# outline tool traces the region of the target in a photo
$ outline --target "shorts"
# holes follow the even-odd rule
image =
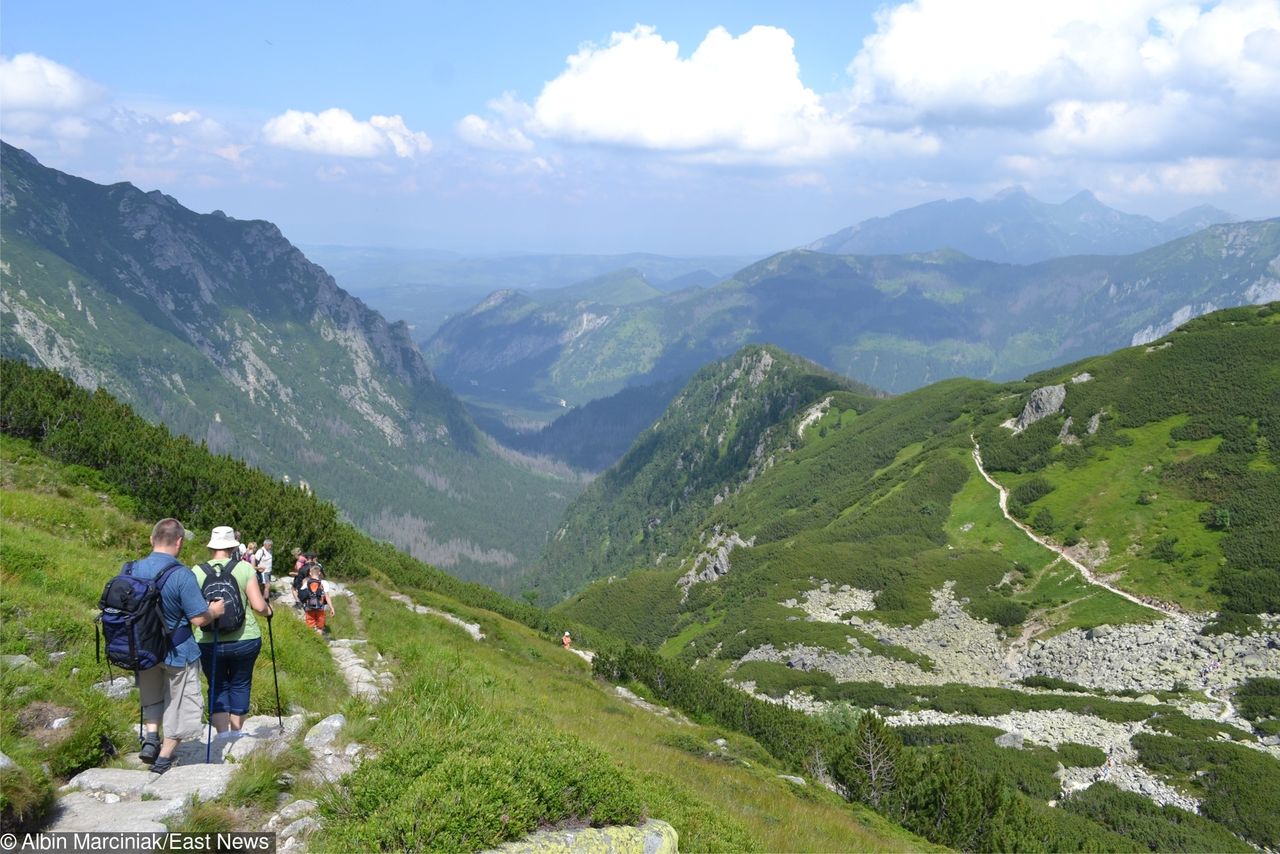
[[[257,578],[260,585],[265,586],[270,586],[272,579],[272,575],[270,571],[257,571]]]
[[[309,610],[304,611],[307,626],[322,631],[325,627],[327,612],[326,608],[325,609]]]
[[[201,667],[210,685],[210,708],[213,713],[248,714],[254,666],[261,648],[261,637],[248,640],[200,644]],[[216,668],[214,662],[216,646]]]
[[[202,727],[203,697],[199,679],[200,661],[195,660],[183,666],[160,665],[137,673],[136,678],[144,719],[151,722],[160,721],[164,737],[181,740],[200,737]]]

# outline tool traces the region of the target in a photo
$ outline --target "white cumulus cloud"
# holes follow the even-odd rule
[[[1274,105],[1280,89],[1280,0],[1228,0],[1201,4],[1175,0],[965,0],[913,0],[877,14],[877,31],[867,38],[850,67],[856,116],[862,121],[887,126],[918,122],[927,127],[1005,127],[1017,134],[1031,132],[1025,148],[1098,157],[1157,156],[1172,158],[1223,153],[1247,145],[1275,150],[1280,114]]]
[[[801,83],[792,37],[783,29],[758,25],[737,38],[721,27],[714,28],[688,58],[681,58],[678,44],[661,37],[651,26],[637,26],[629,32],[613,34],[607,46],[586,45],[568,59],[566,71],[546,84],[532,106],[526,129],[538,136],[572,142],[605,144],[749,159],[803,160],[854,149],[859,141],[854,130],[829,111],[818,95]]]
[[[269,120],[262,128],[263,139],[275,146],[314,153],[361,158],[375,158],[391,152],[403,158],[430,151],[432,144],[427,134],[409,130],[401,116],[372,116],[367,122],[358,120],[345,110],[332,108],[319,113],[290,110]]]
[[[63,65],[33,53],[22,53],[11,58],[0,56],[0,101],[6,111],[28,111],[44,113],[65,113],[80,110],[104,94],[103,87]]]

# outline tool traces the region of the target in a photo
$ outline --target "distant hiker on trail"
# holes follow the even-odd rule
[[[248,563],[252,566],[256,568],[257,564],[257,559],[258,543],[251,541],[241,550],[240,559]]]
[[[308,568],[308,574],[300,590],[299,599],[305,615],[307,625],[322,634],[325,630],[326,614],[330,615],[334,614],[327,585],[321,578],[321,566],[313,561]]]
[[[202,670],[210,685],[211,723],[218,732],[239,731],[249,710],[254,665],[261,649],[262,632],[257,620],[245,614],[245,602],[255,612],[269,619],[272,612],[269,604],[263,597],[253,568],[244,560],[237,560],[232,556],[238,544],[231,527],[214,527],[208,545],[211,559],[191,569],[204,597],[221,599],[226,603],[224,615],[210,626],[201,628],[197,633]]]
[[[255,563],[257,570],[258,581],[264,599],[270,599],[270,585],[272,580],[273,558],[273,541],[268,538],[263,541],[262,547],[255,554]]]
[[[132,576],[144,579],[161,578],[160,599],[170,648],[162,664],[138,672],[136,676],[145,731],[139,757],[156,774],[164,774],[172,765],[172,757],[181,740],[199,737],[203,703],[199,677],[200,650],[190,627],[203,627],[224,616],[225,604],[220,601],[206,602],[194,576],[177,558],[184,541],[192,536],[177,519],[167,518],[156,523],[151,534],[152,554],[132,563]],[[161,743],[159,732],[162,726],[164,737]]]
[[[572,640],[569,632],[565,631],[562,637],[561,641],[564,649],[569,650],[572,644]]]

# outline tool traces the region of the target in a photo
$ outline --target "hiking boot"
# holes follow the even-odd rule
[[[161,741],[158,733],[148,733],[143,740],[139,754],[140,761],[147,765],[151,765],[156,761],[161,745]]]
[[[174,762],[173,757],[157,757],[151,767],[151,772],[157,775],[162,775],[173,767]]]

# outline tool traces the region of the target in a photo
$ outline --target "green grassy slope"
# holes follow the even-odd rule
[[[341,560],[329,563],[336,574],[354,582],[371,642],[395,676],[395,689],[377,708],[347,698],[323,642],[289,615],[274,622],[283,703],[319,716],[341,708],[355,722],[344,736],[373,747],[373,756],[339,790],[305,789],[304,795],[321,798],[327,831],[311,841],[320,850],[482,849],[553,824],[634,822],[656,816],[676,826],[683,850],[924,850],[930,846],[874,814],[812,784],[801,789],[777,777],[786,769],[750,739],[716,727],[683,723],[634,707],[592,676],[586,662],[559,649],[554,636],[439,592],[442,587],[502,606],[512,614],[537,614],[422,568],[409,575],[388,560],[369,566]],[[111,751],[131,749],[136,710],[131,700],[107,700],[89,687],[104,675],[93,660],[93,607],[104,583],[123,559],[146,550],[147,524],[134,515],[154,499],[123,495],[109,482],[119,474],[54,462],[27,442],[4,435],[0,440],[0,654],[31,656],[35,668],[1,672],[0,749],[17,763],[0,776],[4,821],[37,825],[58,783],[83,768],[110,761]],[[282,760],[273,764],[247,763],[223,803],[200,807],[185,828],[248,829],[236,823],[259,815],[243,806],[248,801],[274,802]],[[478,643],[449,623],[410,611],[387,596],[393,589],[481,624],[487,639]],[[274,711],[269,658],[261,657],[255,681],[253,712]],[[72,717],[71,727],[52,731],[47,724],[60,714]],[[290,774],[302,768],[291,755]],[[216,479],[218,465],[204,467]]]
[[[103,586],[124,561],[148,553],[150,526],[136,518],[137,502],[113,489],[91,468],[58,465],[25,442],[0,435],[0,654],[28,656],[34,663],[33,669],[6,669],[0,676],[0,750],[16,762],[16,767],[3,772],[3,810],[6,820],[28,818],[46,807],[58,780],[108,760],[115,751],[136,750],[137,699],[111,700],[90,687],[108,676],[105,664],[96,660],[93,621]],[[322,641],[289,615],[273,621],[281,702],[285,709],[304,708],[319,715],[338,711],[346,699],[346,687]],[[256,666],[250,714],[276,714],[270,654],[265,649]],[[208,552],[193,542],[180,557],[189,565],[205,558]],[[69,727],[54,729],[49,724],[58,717],[71,717]]]

